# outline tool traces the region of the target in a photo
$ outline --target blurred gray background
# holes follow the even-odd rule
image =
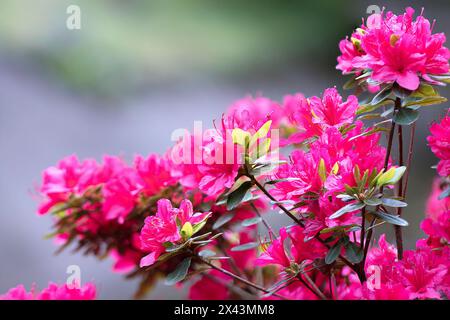
[[[98,286],[100,298],[129,299],[136,288],[136,281],[125,281],[122,276],[111,272],[111,261],[99,262],[93,258],[73,255],[68,251],[56,256],[54,242],[43,239],[51,227],[51,217],[38,217],[36,211],[37,203],[32,194],[39,182],[42,170],[69,154],[100,159],[103,154],[120,154],[129,159],[136,153],[164,152],[171,144],[170,135],[175,128],[191,128],[195,119],[209,123],[220,116],[231,102],[248,94],[260,93],[279,101],[283,95],[300,91],[307,95],[319,95],[324,88],[336,85],[339,89],[346,80],[335,68],[339,40],[350,34],[366,14],[367,5],[376,4],[398,12],[410,4],[419,11],[424,6],[426,18],[438,20],[434,31],[450,33],[450,1],[329,1],[317,0],[307,4],[297,1],[229,1],[220,3],[206,0],[152,1],[90,1],[44,0],[40,1],[2,0],[0,5],[0,293],[22,282],[28,288],[35,282],[41,289],[50,281],[65,282],[67,265],[75,264],[81,267],[83,281],[94,281]],[[437,161],[426,146],[425,138],[429,124],[444,114],[448,104],[424,110],[419,121],[408,207],[404,214],[411,226],[405,230],[408,249],[422,236],[418,225],[422,217],[434,172],[431,168]],[[79,4],[82,11],[82,30],[70,32],[66,27],[66,7],[71,4]],[[154,299],[181,298],[186,293],[181,289],[168,288],[161,284],[148,297]],[[450,97],[448,88],[440,90],[442,95]]]

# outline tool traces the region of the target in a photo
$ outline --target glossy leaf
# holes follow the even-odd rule
[[[335,219],[341,216],[346,213],[358,210],[363,208],[366,205],[362,202],[358,202],[356,203],[352,203],[345,206],[340,209],[334,213],[328,218],[332,219]]]
[[[166,279],[165,281],[166,285],[173,285],[185,279],[185,278],[188,273],[189,268],[191,263],[191,257],[187,257],[189,258],[186,258],[178,264],[174,271],[167,275]]]

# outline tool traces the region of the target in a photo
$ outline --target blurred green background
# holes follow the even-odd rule
[[[78,264],[82,269],[83,281],[93,280],[98,284],[101,298],[130,298],[137,284],[132,281],[125,282],[121,276],[110,272],[110,263],[66,253],[54,258],[55,245],[42,237],[50,230],[51,220],[35,216],[36,202],[31,195],[40,178],[40,172],[66,155],[75,153],[82,157],[101,157],[104,153],[121,154],[130,159],[134,153],[164,152],[171,144],[170,135],[175,128],[191,128],[194,120],[204,120],[204,127],[211,126],[212,120],[219,118],[229,104],[244,95],[260,93],[279,101],[283,95],[300,91],[307,95],[319,95],[324,88],[336,85],[339,89],[346,80],[335,68],[339,40],[350,34],[366,15],[368,6],[374,4],[398,12],[410,4],[419,12],[425,6],[425,17],[437,20],[434,32],[450,32],[450,1],[270,1],[154,0],[150,1],[124,0],[69,1],[65,0],[2,0],[0,6],[0,148],[1,152],[0,183],[1,220],[0,227],[0,293],[21,282],[28,287],[35,281],[41,288],[50,280],[64,282],[67,265]],[[422,235],[419,228],[434,172],[431,168],[437,161],[425,145],[429,124],[446,113],[447,104],[425,110],[419,120],[408,208],[404,214],[411,225],[405,230],[408,249]],[[81,30],[67,30],[66,25],[66,9],[72,3],[81,7]],[[185,291],[161,286],[149,298],[182,298]],[[442,95],[450,97],[449,88],[440,89]],[[280,223],[278,215],[271,215],[273,223]]]

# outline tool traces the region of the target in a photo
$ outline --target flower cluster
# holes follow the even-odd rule
[[[70,286],[66,284],[60,285],[51,282],[48,286],[40,291],[36,290],[34,285],[29,292],[28,292],[22,284],[10,289],[7,293],[0,295],[0,300],[94,300],[96,297],[96,287],[91,283],[87,283],[83,286]]]
[[[44,171],[40,193],[42,197],[39,214],[51,214],[55,222],[55,236],[64,249],[73,243],[77,249],[101,258],[109,256],[115,259],[114,271],[128,272],[128,277],[139,276],[141,281],[136,297],[140,297],[162,276],[169,285],[180,283],[189,286],[189,299],[448,299],[450,289],[449,258],[450,225],[449,220],[449,116],[431,126],[428,141],[432,150],[441,160],[438,166],[439,179],[434,183],[425,218],[420,226],[428,238],[419,240],[415,250],[403,250],[402,228],[408,226],[406,191],[412,152],[403,160],[403,131],[417,120],[420,107],[445,102],[432,86],[448,80],[450,51],[444,47],[444,34],[433,34],[429,21],[422,16],[413,19],[414,10],[408,8],[403,15],[389,13],[373,16],[348,39],[342,40],[338,68],[345,73],[352,73],[357,84],[378,92],[368,104],[354,95],[343,97],[336,88],[325,89],[321,96],[306,97],[300,93],[286,95],[281,103],[262,96],[246,97],[233,103],[211,130],[187,132],[163,155],[136,156],[131,166],[118,157],[106,156],[101,163],[91,159],[80,161],[72,155]],[[275,231],[266,218],[269,207],[288,217],[292,223]],[[377,234],[380,225],[389,225],[394,229],[396,245],[388,243],[384,234]],[[7,294],[12,298],[41,296],[18,287]],[[396,130],[399,141],[398,156],[394,156],[393,139]],[[368,126],[362,120],[374,118],[383,120]],[[382,133],[387,132],[387,145],[382,144]],[[49,292],[63,292],[54,284]],[[382,113],[370,113],[379,108],[385,108]],[[378,237],[378,245],[373,245],[373,237]],[[415,141],[411,133],[410,150]]]
[[[432,33],[432,26],[429,20],[421,15],[414,19],[414,12],[413,8],[407,8],[405,13],[401,15],[396,15],[391,12],[373,15],[351,35],[350,39],[344,39],[339,44],[341,54],[338,58],[337,68],[345,74],[354,73],[361,78],[365,78],[369,84],[374,85],[396,83],[401,87],[410,90],[416,90],[421,80],[434,84],[440,84],[438,76],[449,73],[449,66],[450,50],[444,46],[447,37],[442,33]]]

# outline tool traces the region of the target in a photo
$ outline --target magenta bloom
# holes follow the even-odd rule
[[[444,46],[445,40],[445,35],[441,33],[433,34],[429,20],[421,16],[413,18],[414,12],[413,8],[407,8],[403,15],[395,15],[391,12],[376,16],[381,19],[380,23],[370,23],[362,26],[352,36],[352,41],[346,40],[341,41],[340,45],[341,55],[338,59],[337,69],[342,70],[344,74],[352,72],[359,74],[369,71],[371,80],[377,83],[396,83],[407,90],[416,90],[419,86],[420,78],[433,84],[440,84],[431,79],[429,75],[439,75],[448,73],[449,67],[450,51]],[[372,21],[374,17],[369,17],[368,21]]]
[[[446,115],[440,123],[433,124],[430,128],[431,135],[427,139],[428,143],[431,148],[432,152],[440,159],[437,169],[440,176],[445,177],[450,176],[450,116]]]
[[[49,283],[48,287],[39,292],[33,287],[28,293],[23,285],[19,285],[15,288],[11,288],[6,294],[0,296],[0,300],[94,300],[96,297],[96,289],[95,285],[91,283],[87,283],[82,287],[74,285],[73,287],[66,284],[60,285],[53,283]]]
[[[166,199],[160,199],[157,204],[158,207],[155,215],[146,218],[144,226],[141,231],[141,249],[149,254],[141,259],[140,267],[149,266],[155,263],[160,255],[165,252],[165,244],[170,243],[175,244],[181,241],[182,237],[180,232],[182,228],[187,222],[194,226],[202,222],[209,217],[210,213],[194,213],[192,203],[188,200],[182,200],[179,208],[173,208],[171,202]]]
[[[95,160],[87,159],[80,163],[78,159],[74,154],[61,160],[57,166],[48,168],[43,172],[42,179],[42,185],[39,192],[45,197],[45,201],[39,206],[39,214],[46,214],[51,208],[57,204],[62,203],[67,201],[71,195],[82,195],[87,189],[89,187],[97,183],[96,176],[98,165]]]
[[[316,136],[320,136],[327,128],[334,127],[338,129],[347,124],[351,124],[354,120],[358,104],[356,96],[351,95],[345,102],[335,87],[326,89],[321,97],[314,96],[308,99],[301,94],[289,95],[284,97],[284,108],[290,124],[296,127],[297,131],[288,138],[287,144],[295,143],[299,143],[306,139]]]
[[[340,128],[345,124],[349,124],[353,123],[358,105],[357,97],[352,95],[348,97],[347,101],[343,101],[343,100],[336,88],[329,88],[324,91],[322,98],[317,97],[313,97],[309,99],[310,102],[311,112],[313,116],[312,121],[314,123],[332,127]]]
[[[135,170],[130,168],[126,168],[116,177],[105,183],[102,190],[103,198],[104,196],[103,209],[104,213],[107,220],[112,220],[116,219],[120,223],[124,223],[125,219],[131,212],[137,203],[140,189],[138,182],[138,177]]]
[[[226,128],[239,128],[246,131],[250,129],[256,130],[271,119],[274,126],[278,126],[282,120],[283,115],[283,110],[278,103],[265,97],[259,96],[254,98],[250,96],[246,97],[236,101],[231,105],[224,116],[225,123]]]
[[[265,266],[263,265],[275,264],[280,265],[284,267],[289,267],[291,264],[290,258],[287,256],[284,245],[285,240],[288,236],[285,228],[281,228],[279,232],[281,237],[273,240],[271,244],[267,247],[264,247],[264,252],[255,260],[255,264]]]
[[[166,157],[162,157],[155,154],[152,154],[145,158],[139,155],[135,156],[134,162],[134,166],[137,172],[139,179],[138,183],[140,186],[141,192],[147,196],[152,196],[157,194],[163,189],[168,186],[176,183],[176,180],[171,176],[170,171],[170,163]]]

